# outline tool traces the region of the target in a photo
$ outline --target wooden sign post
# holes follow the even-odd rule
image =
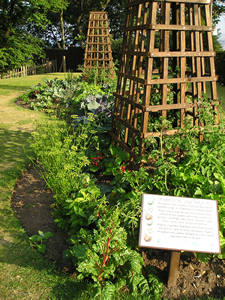
[[[168,281],[168,287],[171,287],[176,285],[176,283],[178,276],[179,271],[180,255],[181,254],[180,251],[172,251],[171,254],[170,265]]]
[[[168,286],[175,286],[178,274],[180,256],[180,251],[184,251],[212,253],[220,253],[219,227],[218,216],[217,201],[215,200],[175,197],[156,195],[144,194],[142,201],[142,213],[140,225],[139,243],[139,247],[143,247],[170,250],[172,251],[171,256],[170,266],[168,282]]]

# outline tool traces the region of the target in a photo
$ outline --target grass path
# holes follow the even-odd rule
[[[17,96],[25,91],[31,85],[40,81],[41,75],[24,78],[1,80],[0,83],[0,300],[25,299],[78,299],[75,292],[76,287],[72,278],[67,277],[57,272],[54,265],[50,263],[45,259],[36,251],[30,248],[28,238],[16,217],[14,215],[10,205],[11,194],[17,178],[28,163],[27,154],[29,151],[28,139],[33,128],[35,120],[40,120],[46,118],[42,113],[30,111],[16,106],[13,101]]]

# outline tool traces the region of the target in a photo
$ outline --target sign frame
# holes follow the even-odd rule
[[[204,253],[215,254],[220,254],[221,252],[220,242],[219,227],[218,204],[217,200],[208,199],[204,199],[185,197],[178,197],[174,196],[162,195],[148,194],[144,193],[142,196],[142,210],[140,222],[139,236],[139,240],[138,244],[139,248],[149,248],[163,250],[177,251],[192,252]],[[220,251],[214,252],[216,251],[200,251],[197,249],[191,248],[187,249],[182,247],[179,248],[175,247],[161,247],[148,245],[144,245],[141,243],[141,239],[143,235],[143,231],[142,233],[143,227],[144,209],[143,210],[144,204],[144,200],[146,196],[152,196],[154,197],[154,201],[157,201],[156,198],[170,198],[174,199],[174,198],[178,199],[180,198],[190,200],[202,200],[215,201],[216,207],[216,218],[217,228],[218,236],[216,237],[218,241],[218,245],[217,246],[219,250]],[[164,244],[167,244],[166,240]],[[153,219],[154,217],[154,212],[153,214]]]

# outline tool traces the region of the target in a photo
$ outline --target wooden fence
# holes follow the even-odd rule
[[[40,65],[26,66],[20,66],[22,67],[6,72],[8,73],[0,74],[0,79],[11,78],[20,77],[24,77],[26,76],[39,74],[46,73],[50,73],[57,72],[57,61],[55,60],[51,60],[53,61],[47,61],[44,63]]]

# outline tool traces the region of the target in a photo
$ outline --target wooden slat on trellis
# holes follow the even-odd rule
[[[187,114],[193,125],[201,125],[197,114],[197,110],[205,94],[214,101],[212,105],[216,112],[217,97],[216,78],[214,62],[215,53],[213,49],[212,31],[211,0],[129,0],[123,45],[123,53],[117,88],[113,125],[113,136],[115,140],[131,153],[132,157],[143,155],[146,147],[146,140],[151,137],[159,137],[161,133],[156,125],[163,119],[171,120],[171,128],[162,133],[170,135],[177,133],[184,125]]]
[[[109,31],[109,27],[108,16],[107,12],[103,11],[98,12],[90,12],[87,40],[85,55],[84,60],[84,68],[87,69],[92,68],[113,70],[113,63],[111,45]]]

